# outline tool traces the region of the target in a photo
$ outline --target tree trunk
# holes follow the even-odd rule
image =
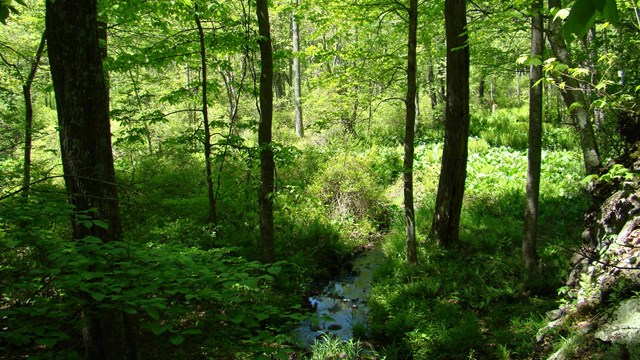
[[[528,277],[532,279],[538,276],[538,259],[536,247],[537,239],[537,224],[539,200],[539,195],[541,164],[542,121],[543,111],[543,87],[542,83],[536,84],[542,77],[542,65],[532,65],[530,67],[530,82],[529,127],[528,138],[529,142],[528,157],[528,164],[524,221],[524,235],[522,247],[524,267]],[[542,60],[544,48],[542,5],[542,0],[536,0],[533,6],[533,13],[531,27],[531,56]]]
[[[437,84],[435,75],[434,74],[434,70],[433,63],[429,62],[427,70],[427,79],[430,97],[431,109],[436,109],[438,104]]]
[[[584,102],[583,95],[580,86],[576,80],[570,76],[562,75],[563,80],[567,85],[560,90],[562,97],[568,109],[572,109],[571,114],[576,128],[579,134],[585,169],[587,174],[597,174],[601,166],[601,162],[595,134],[590,119],[588,108]],[[555,56],[561,62],[570,67],[574,67],[569,51],[566,45],[559,20],[549,19],[548,40]],[[560,8],[561,4],[559,0],[549,0],[549,8]]]
[[[485,75],[483,74],[481,74],[478,87],[478,96],[481,103],[482,104],[484,105],[485,97]]]
[[[404,151],[404,196],[406,235],[406,252],[407,262],[413,264],[417,262],[417,257],[415,231],[414,197],[413,190],[413,175],[415,124],[416,112],[416,71],[417,21],[417,0],[410,0],[409,11],[408,50],[407,75],[407,90],[405,102],[406,108],[406,121]]]
[[[208,115],[207,74],[207,68],[206,49],[204,36],[204,32],[198,13],[198,8],[196,5],[195,10],[195,20],[198,31],[200,50],[200,55],[202,71],[202,108],[204,132],[204,146],[205,164],[207,183],[208,198],[209,204],[209,222],[214,225],[217,224],[217,209],[216,200],[213,188],[212,161],[212,151],[210,127]]]
[[[516,69],[516,75],[515,80],[516,90],[517,102],[517,106],[520,107],[521,105],[521,98],[520,79],[520,73],[519,69]]]
[[[292,29],[293,53],[293,75],[294,95],[295,117],[295,129],[298,137],[304,137],[304,131],[301,105],[300,101],[301,95],[301,80],[299,54],[299,38],[298,23],[296,19],[295,10],[292,13]],[[296,9],[298,6],[298,0],[294,1]]]
[[[257,0],[256,8],[258,21],[260,40],[259,40],[261,64],[260,83],[260,118],[258,140],[260,153],[261,183],[259,194],[260,222],[260,244],[263,263],[272,263],[275,259],[275,250],[273,226],[273,199],[275,166],[272,149],[272,130],[273,96],[272,84],[273,80],[273,68],[272,49],[270,33],[270,26],[267,0]]]
[[[46,5],[46,26],[49,59],[56,100],[64,176],[68,197],[76,212],[85,215],[92,215],[93,219],[105,221],[109,225],[105,228],[98,226],[86,227],[76,218],[72,218],[72,232],[74,239],[79,240],[90,236],[99,237],[104,243],[121,240],[122,232],[111,144],[108,94],[98,38],[97,15],[97,0],[47,0]],[[86,323],[83,334],[87,359],[137,359],[135,319],[120,311],[89,305],[81,311]]]
[[[23,93],[25,104],[25,140],[24,149],[23,172],[23,180],[22,195],[24,199],[28,199],[30,191],[31,175],[31,157],[33,133],[33,107],[31,94],[31,90],[34,79],[39,66],[40,60],[45,48],[46,38],[46,30],[42,36],[27,78],[23,86]]]
[[[445,20],[447,47],[447,84],[445,122],[445,138],[441,170],[435,209],[430,235],[431,239],[437,240],[441,246],[448,247],[459,240],[459,227],[466,176],[466,168],[468,152],[469,116],[469,49],[467,44],[466,23],[466,5],[465,0],[445,0]]]

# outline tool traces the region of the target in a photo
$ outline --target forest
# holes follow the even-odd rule
[[[640,359],[640,0],[314,0],[0,0],[0,359]]]

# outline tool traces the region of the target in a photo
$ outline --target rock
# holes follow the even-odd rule
[[[338,324],[330,324],[328,327],[328,329],[334,331],[339,330],[343,328],[343,326]]]
[[[536,339],[537,343],[541,343],[548,334],[552,333],[553,329],[559,326],[563,323],[563,318],[558,318],[557,320],[550,322],[544,327],[539,330],[536,335]]]
[[[591,332],[592,332],[595,327],[594,323],[588,320],[584,321],[582,321],[574,325],[573,328],[576,333],[580,335],[585,335]]]
[[[610,316],[606,319],[604,324],[599,327],[594,334],[596,338],[606,342],[640,346],[640,298],[631,298],[623,301],[615,308]]]
[[[564,313],[565,312],[561,309],[555,309],[557,310],[553,310],[546,313],[548,320],[553,321],[559,319]]]

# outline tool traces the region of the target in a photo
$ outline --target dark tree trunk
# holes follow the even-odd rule
[[[56,99],[64,176],[68,196],[77,213],[91,216],[108,224],[106,228],[98,226],[88,227],[81,224],[77,218],[72,219],[73,238],[79,240],[90,236],[99,237],[104,243],[121,240],[122,230],[113,162],[109,116],[109,100],[98,37],[97,0],[47,0],[46,5],[46,22],[49,60]],[[135,320],[128,315],[115,309],[99,309],[94,304],[83,308],[82,315],[86,322],[83,335],[87,359],[137,359]]]
[[[293,53],[293,75],[294,95],[295,117],[295,126],[297,137],[304,137],[304,132],[301,103],[300,104],[301,92],[301,76],[300,71],[299,48],[299,38],[298,23],[296,19],[295,10],[292,13],[292,29]],[[298,7],[298,0],[295,0],[295,6]]]
[[[407,90],[405,102],[406,106],[406,121],[404,151],[404,196],[406,235],[406,255],[408,263],[417,263],[417,258],[415,228],[414,197],[413,190],[413,173],[414,151],[415,126],[416,114],[416,74],[417,70],[416,61],[417,31],[417,20],[418,16],[417,0],[410,0],[409,10],[408,52],[407,73]]]
[[[481,103],[484,104],[485,96],[485,85],[486,85],[485,81],[485,77],[486,76],[482,75],[481,76],[478,87],[478,96]]]
[[[466,24],[466,5],[465,0],[445,0],[445,20],[447,44],[447,84],[445,122],[445,141],[435,211],[430,234],[430,238],[438,241],[441,246],[448,247],[459,240],[459,227],[466,176],[466,168],[468,152],[469,116],[469,49],[467,45]]]
[[[539,195],[541,164],[542,121],[543,111],[543,87],[542,83],[536,84],[542,77],[542,65],[530,65],[530,81],[529,128],[528,137],[529,141],[527,178],[524,223],[524,235],[522,247],[524,267],[530,280],[538,276],[538,259],[536,246],[537,242],[537,224],[539,200]],[[531,57],[542,59],[544,49],[542,0],[536,0],[533,6],[533,13],[531,27]]]
[[[272,149],[272,125],[273,103],[273,68],[272,49],[270,33],[270,26],[267,0],[257,0],[256,8],[258,21],[260,38],[259,42],[261,59],[260,88],[260,118],[258,140],[260,152],[261,182],[259,194],[260,222],[260,247],[263,263],[269,263],[275,261],[275,250],[273,224],[273,205],[274,177],[275,167]]]
[[[582,91],[577,80],[569,76],[563,76],[563,81],[567,84],[563,89],[559,89],[566,106],[571,109],[573,104],[579,104],[579,106],[574,105],[571,114],[574,124],[579,134],[586,174],[597,174],[601,167],[601,161],[593,127],[590,118],[587,104],[585,104]],[[574,67],[569,51],[566,45],[561,26],[558,20],[549,19],[548,40],[556,57],[560,61],[570,67]],[[561,4],[560,0],[549,0],[549,8],[560,8]]]
[[[429,63],[427,71],[427,79],[429,91],[431,107],[432,109],[436,109],[438,104],[438,97],[436,77],[435,77],[433,64]]]
[[[213,188],[212,161],[212,151],[210,127],[208,115],[208,101],[207,70],[206,48],[203,28],[198,13],[198,8],[196,5],[195,10],[195,20],[198,31],[200,50],[200,54],[202,73],[202,108],[204,132],[204,144],[205,166],[207,182],[207,186],[209,206],[209,222],[214,225],[217,224],[217,209],[216,200]]]
[[[37,50],[27,78],[23,86],[23,93],[25,104],[25,140],[24,149],[23,172],[23,179],[22,196],[26,199],[28,199],[30,191],[31,175],[31,157],[33,137],[33,106],[31,94],[32,85],[37,71],[38,69],[41,57],[44,51],[46,40],[46,30],[42,37],[39,46]]]

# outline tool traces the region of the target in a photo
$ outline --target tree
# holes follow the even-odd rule
[[[417,35],[417,27],[418,9],[417,0],[410,0],[409,3],[408,13],[409,17],[407,73],[406,114],[405,138],[404,147],[405,156],[404,159],[404,197],[406,232],[406,254],[408,263],[416,263],[417,259],[415,230],[414,197],[413,194],[413,173],[414,147],[416,112],[416,74],[417,70],[416,59]]]
[[[524,224],[524,235],[522,247],[524,267],[529,277],[535,277],[538,272],[538,259],[536,247],[537,239],[537,225],[539,197],[541,162],[543,99],[543,85],[539,83],[542,78],[542,59],[544,48],[542,1],[536,0],[532,6],[531,33],[531,49],[530,80],[529,126],[528,139],[529,143]]]
[[[48,0],[46,4],[46,22],[49,59],[57,106],[60,142],[65,183],[69,200],[78,215],[90,216],[104,226],[86,226],[80,220],[81,216],[72,218],[72,233],[75,240],[80,241],[89,237],[99,238],[104,243],[122,240],[122,231],[111,143],[109,116],[109,100],[98,37],[97,0]],[[90,359],[137,359],[137,353],[135,328],[132,318],[122,311],[88,306],[81,311],[86,323],[83,334],[86,357]],[[87,295],[87,301],[91,304],[91,298]]]
[[[198,12],[198,8],[196,4],[195,11],[195,20],[198,31],[198,37],[200,48],[199,54],[200,52],[202,83],[202,110],[204,134],[204,144],[205,166],[207,181],[207,186],[209,205],[209,221],[213,224],[217,224],[217,218],[216,199],[213,186],[212,163],[212,157],[211,156],[212,152],[211,137],[208,112],[207,75],[207,59],[204,32]]]
[[[275,261],[275,251],[273,227],[273,199],[275,166],[273,157],[272,142],[273,91],[273,58],[270,31],[268,0],[257,0],[256,10],[258,19],[261,68],[260,75],[260,118],[258,140],[260,155],[261,183],[259,194],[260,222],[260,232],[262,260],[265,264]]]
[[[40,60],[45,48],[46,40],[46,31],[42,35],[41,40],[30,68],[29,73],[23,86],[23,93],[25,105],[25,142],[24,146],[23,177],[22,195],[25,199],[29,197],[31,177],[31,155],[33,139],[33,105],[31,91],[34,79],[39,66]]]
[[[469,120],[469,55],[465,0],[445,0],[445,23],[447,50],[445,130],[445,138],[440,176],[435,211],[431,228],[430,238],[438,241],[441,246],[448,247],[459,240],[459,227],[466,174],[466,167],[468,152]]]
[[[576,129],[579,135],[585,169],[587,174],[597,174],[601,166],[600,156],[598,146],[588,110],[588,106],[583,99],[584,95],[578,82],[575,78],[563,73],[562,78],[565,83],[564,87],[560,89],[561,94],[565,104],[570,111]],[[550,18],[546,36],[556,58],[564,64],[570,67],[574,67],[570,52],[566,44],[565,39],[560,22],[558,18]],[[561,0],[549,0],[549,8],[560,8],[561,4]]]
[[[295,126],[297,137],[304,137],[304,131],[302,114],[302,110],[300,102],[301,94],[301,84],[299,51],[299,39],[298,22],[296,18],[295,8],[291,15],[292,27],[293,57],[293,75],[294,95],[295,117]],[[295,6],[298,7],[298,0],[295,0]]]
[[[46,41],[46,34],[44,31],[40,39],[39,44],[33,58],[26,58],[21,52],[9,47],[12,52],[19,56],[18,62],[26,61],[30,63],[26,77],[24,76],[18,63],[10,62],[5,56],[0,53],[0,59],[8,66],[13,69],[15,73],[22,83],[22,91],[25,109],[24,128],[23,176],[22,183],[22,196],[26,199],[28,199],[31,187],[31,164],[33,137],[33,110],[32,89],[36,74],[39,67],[42,55],[44,52]]]

